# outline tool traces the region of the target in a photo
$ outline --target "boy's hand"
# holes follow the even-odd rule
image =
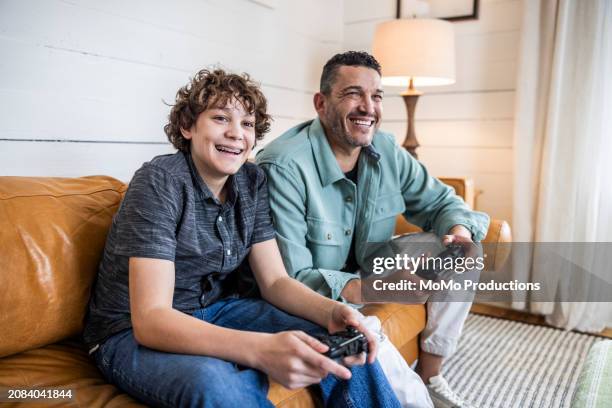
[[[375,361],[377,353],[378,345],[377,339],[375,335],[361,323],[361,314],[352,308],[344,304],[337,302],[330,315],[327,328],[330,333],[334,333],[340,331],[345,330],[347,326],[352,326],[364,334],[368,340],[368,349],[367,362],[372,363]],[[344,363],[348,365],[354,365],[363,364],[365,361],[365,356],[361,355],[359,356],[352,356],[344,359]]]
[[[270,377],[285,387],[291,389],[295,389],[318,383],[329,374],[333,374],[342,379],[347,380],[351,377],[350,371],[346,368],[321,354],[327,351],[328,347],[314,338],[301,331],[286,331],[278,333],[262,335],[261,341],[256,346],[255,368],[267,373]]]

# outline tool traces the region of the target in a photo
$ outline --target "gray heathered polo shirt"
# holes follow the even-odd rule
[[[275,237],[270,213],[265,175],[255,164],[247,163],[233,176],[228,178],[227,200],[223,205],[214,197],[197,172],[189,154],[179,152],[171,155],[158,156],[143,165],[135,174],[111,226],[91,299],[83,337],[89,347],[95,346],[114,334],[131,327],[128,282],[128,262],[130,257],[142,257],[169,260],[175,262],[175,284],[173,307],[186,313],[191,313],[236,290],[235,272],[247,256],[252,245]]]

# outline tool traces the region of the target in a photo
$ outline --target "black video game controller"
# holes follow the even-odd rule
[[[364,334],[353,327],[348,326],[347,330],[331,334],[321,336],[317,336],[317,339],[329,347],[328,351],[323,354],[332,359],[337,360],[346,357],[359,354],[362,352],[368,352],[368,340]]]
[[[440,253],[433,258],[439,258],[442,260],[441,263],[443,266],[447,259],[452,259],[461,258],[465,257],[465,251],[462,245],[456,244],[450,244]],[[447,270],[443,268],[439,269],[436,267],[440,265],[424,265],[418,268],[415,272],[416,275],[424,279],[431,280],[438,280]]]

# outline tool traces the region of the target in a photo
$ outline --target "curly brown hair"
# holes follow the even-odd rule
[[[176,95],[175,102],[169,114],[169,122],[164,126],[164,130],[170,142],[180,151],[189,152],[190,146],[190,140],[184,139],[180,129],[190,129],[195,124],[199,114],[211,107],[224,107],[230,100],[234,98],[240,101],[247,112],[255,115],[255,132],[256,140],[261,140],[270,129],[271,115],[267,114],[267,101],[258,84],[251,80],[250,76],[245,73],[241,75],[227,73],[221,69],[210,70],[201,69],[187,85],[179,89]]]

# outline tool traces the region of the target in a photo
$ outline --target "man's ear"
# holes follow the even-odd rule
[[[320,92],[316,92],[313,98],[313,100],[314,108],[319,115],[323,114],[325,110],[326,96]]]

